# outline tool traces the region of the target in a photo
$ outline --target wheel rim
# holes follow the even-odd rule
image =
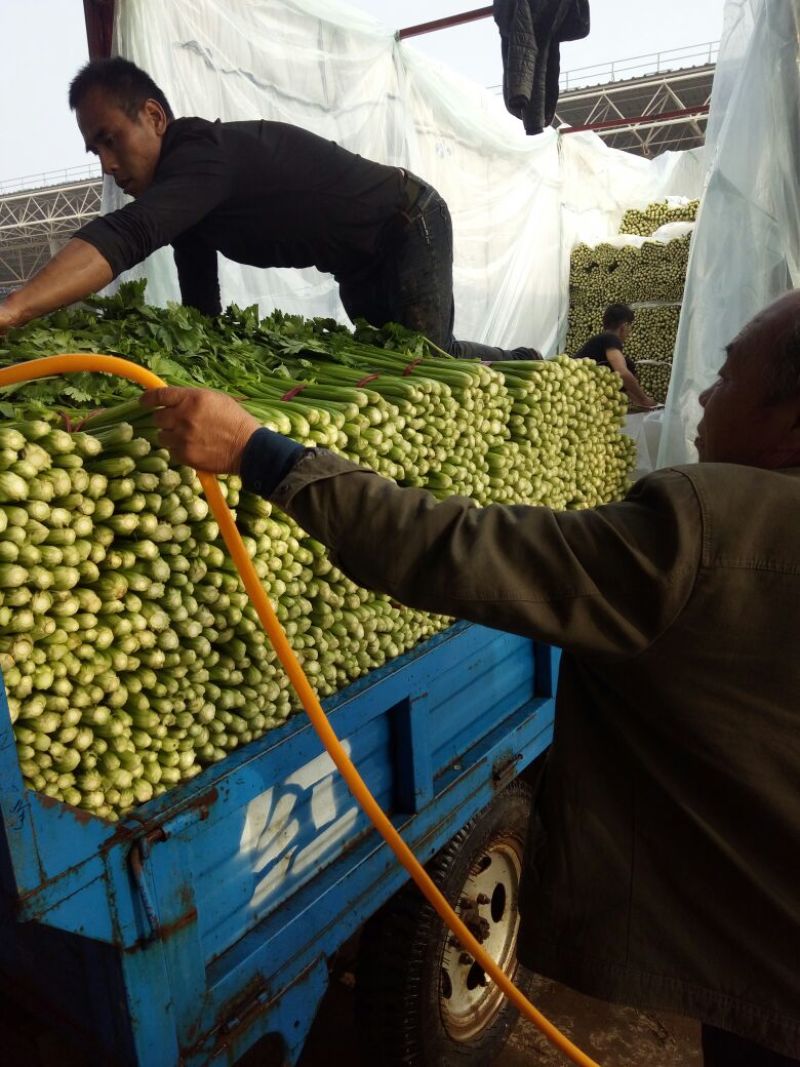
[[[464,884],[455,910],[482,942],[482,947],[507,976],[513,978],[517,967],[516,951],[519,916],[517,904],[521,869],[521,846],[515,839],[506,838],[493,841],[474,863]],[[494,1021],[504,1002],[504,995],[460,945],[453,935],[449,935],[442,953],[440,971],[440,1010],[444,1028],[452,1039],[461,1042],[472,1040]]]

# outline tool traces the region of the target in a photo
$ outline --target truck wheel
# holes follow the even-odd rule
[[[501,1051],[519,1015],[478,964],[462,949],[414,884],[409,882],[363,927],[356,978],[356,1014],[366,1062],[391,1067],[487,1067]],[[530,787],[518,779],[459,831],[426,868],[434,881],[501,968],[526,993],[533,977],[517,963],[516,950],[519,918],[517,903],[531,795]]]

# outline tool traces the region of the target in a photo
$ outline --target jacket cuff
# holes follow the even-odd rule
[[[240,475],[244,489],[267,498],[283,480],[306,451],[304,447],[287,437],[266,428],[260,428],[253,433],[244,449],[240,467]]]

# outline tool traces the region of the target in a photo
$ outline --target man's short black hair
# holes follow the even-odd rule
[[[603,317],[603,325],[604,329],[616,329],[624,323],[633,324],[635,317],[634,311],[627,305],[620,303],[616,303],[608,306],[605,311]]]
[[[89,91],[96,87],[101,88],[114,98],[118,105],[131,119],[135,119],[147,99],[153,99],[162,106],[169,122],[175,118],[164,93],[147,73],[130,61],[120,57],[92,60],[83,67],[73,79],[70,85],[68,98],[70,108],[76,111]]]

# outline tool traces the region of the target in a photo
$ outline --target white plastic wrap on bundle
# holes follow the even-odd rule
[[[668,243],[672,240],[681,238],[693,232],[696,222],[687,222],[679,221],[664,224],[653,232],[648,239],[664,243]]]

